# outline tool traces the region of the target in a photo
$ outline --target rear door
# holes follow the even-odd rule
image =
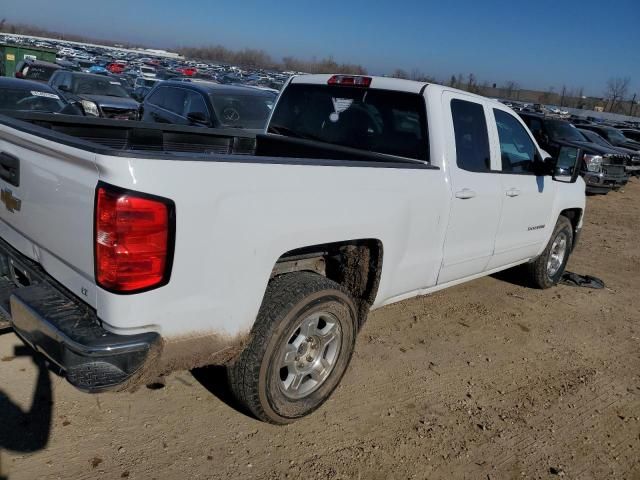
[[[93,261],[93,236],[94,192],[98,179],[98,174],[94,160],[95,154],[12,128],[0,122],[0,200],[0,237],[29,258],[39,263],[50,274],[77,295],[93,306],[95,302],[94,268]]]
[[[500,181],[502,201],[502,216],[496,239],[494,256],[488,268],[495,268],[536,256],[554,229],[555,222],[551,217],[557,184],[550,176],[536,176],[532,169],[538,151],[534,141],[521,120],[507,109],[496,106],[490,110],[490,130],[493,130],[494,148],[500,152]]]
[[[496,233],[499,223],[502,204],[500,175],[492,172],[497,165],[498,160],[491,152],[486,111],[483,102],[476,97],[452,92],[444,92],[442,97],[446,128],[447,162],[450,167],[451,189],[453,195],[443,255],[443,262],[438,281],[438,285],[483,272],[486,268],[493,254]]]

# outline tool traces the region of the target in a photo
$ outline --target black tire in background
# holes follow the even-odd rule
[[[560,215],[550,239],[545,249],[539,257],[534,261],[526,265],[526,269],[528,277],[529,283],[536,288],[545,289],[549,288],[557,284],[562,277],[572,249],[573,243],[573,228],[571,223],[568,218]],[[565,249],[561,259],[559,257],[559,248],[563,243]]]
[[[320,275],[309,272],[297,272],[277,277],[269,283],[248,344],[238,357],[228,368],[230,388],[237,400],[259,419],[273,424],[286,424],[311,413],[325,402],[340,382],[348,366],[354,349],[357,330],[357,310],[353,300],[346,290],[338,284]],[[316,380],[315,370],[304,378],[300,376],[319,361],[324,365],[331,363],[330,368],[321,368],[322,380]],[[295,364],[282,365],[290,356],[295,356]],[[298,389],[293,388],[295,380],[301,378]],[[309,337],[301,331],[314,331]],[[317,328],[308,327],[315,322]]]

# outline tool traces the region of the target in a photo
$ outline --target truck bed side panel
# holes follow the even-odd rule
[[[97,307],[99,316],[115,331],[153,327],[167,337],[183,335],[185,331],[221,333],[230,336],[246,333],[254,322],[275,261],[286,252],[307,246],[348,240],[373,238],[382,241],[384,252],[382,275],[375,306],[399,294],[435,284],[440,264],[443,226],[441,199],[448,197],[442,170],[251,163],[220,159],[208,162],[98,156],[96,160],[102,181],[122,187],[172,198],[176,206],[176,247],[171,280],[167,286],[138,295],[120,296],[99,290]]]

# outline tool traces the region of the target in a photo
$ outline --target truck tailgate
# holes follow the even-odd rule
[[[98,181],[98,173],[94,160],[96,154],[50,140],[51,130],[46,137],[29,133],[29,129],[44,130],[30,125],[24,130],[0,124],[0,236],[21,253],[40,264],[44,270],[70,290],[95,307],[95,291],[93,257],[93,220],[95,187]]]

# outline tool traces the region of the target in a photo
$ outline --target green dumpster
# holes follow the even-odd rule
[[[0,76],[14,77],[17,64],[23,60],[28,59],[44,61],[54,63],[56,59],[56,50],[28,46],[5,44],[0,43]]]

